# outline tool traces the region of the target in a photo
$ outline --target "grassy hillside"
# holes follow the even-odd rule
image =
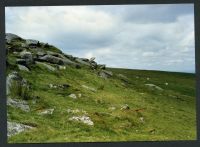
[[[8,121],[11,121],[32,126],[35,128],[15,135],[8,138],[9,143],[33,143],[56,142],[82,142],[127,141],[152,141],[175,140],[196,140],[196,135],[195,78],[194,74],[136,70],[107,68],[108,71],[112,71],[113,76],[105,79],[97,75],[99,69],[95,70],[88,67],[83,67],[78,69],[71,66],[65,66],[68,68],[62,70],[50,71],[40,64],[36,64],[29,66],[31,72],[23,71],[18,69],[15,62],[17,55],[9,51],[8,60],[7,74],[13,71],[17,71],[22,77],[28,81],[31,86],[31,94],[27,101],[30,107],[31,112],[25,112],[20,109],[8,106]],[[74,116],[87,115],[95,125],[88,125],[79,121],[69,120]],[[43,115],[37,113],[47,109],[54,109],[53,114]],[[50,88],[48,84],[60,85],[65,84],[70,86],[66,88]],[[153,84],[163,89],[161,90],[149,86],[144,84]],[[68,96],[71,94],[82,95],[74,99]],[[96,89],[96,91],[82,87],[84,85]],[[56,68],[56,65],[52,64],[50,65]],[[121,77],[117,74],[124,75]],[[20,99],[17,95],[15,98]]]

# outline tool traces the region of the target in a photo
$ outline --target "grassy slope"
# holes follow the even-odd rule
[[[195,88],[195,80],[193,74],[174,73],[153,71],[144,71],[120,69],[109,69],[116,73],[121,73],[125,75],[130,79],[131,84],[123,85],[121,80],[117,79],[115,76],[107,80],[98,77],[95,72],[88,69],[76,69],[68,67],[66,70],[50,72],[41,66],[35,66],[30,73],[19,71],[23,77],[31,83],[33,88],[34,94],[40,97],[35,105],[29,100],[32,112],[24,112],[18,109],[8,107],[9,120],[33,125],[37,127],[31,131],[23,132],[8,139],[10,143],[32,142],[36,143],[53,142],[74,142],[119,141],[176,140],[192,140],[196,139]],[[92,127],[84,124],[67,120],[74,115],[66,112],[67,109],[77,109],[75,108],[87,111],[94,124]],[[67,83],[72,86],[66,90],[53,90],[48,88],[49,83],[58,84],[63,84]],[[55,108],[53,115],[43,116],[38,115],[37,112],[46,108]],[[144,83],[152,83],[162,87],[165,91],[152,90],[145,86]],[[104,90],[99,90],[95,93],[82,88],[82,84],[97,88],[104,86]],[[72,93],[82,93],[82,97],[75,100],[67,96]],[[122,104],[128,104],[131,110],[122,111],[120,109]],[[145,108],[142,112],[136,112],[135,109]],[[117,110],[109,110],[111,106],[117,107]],[[144,122],[141,122],[140,117],[144,117]],[[168,87],[163,83],[169,82]],[[146,77],[150,78],[149,82]]]

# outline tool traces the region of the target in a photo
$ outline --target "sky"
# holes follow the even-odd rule
[[[34,39],[51,44],[57,47],[67,54],[70,54],[77,57],[90,58],[95,56],[97,63],[104,64],[109,67],[136,69],[155,70],[182,72],[195,72],[195,58],[194,35],[194,11],[193,4],[165,4],[161,5],[157,4],[155,5],[119,5],[85,6],[62,6],[40,7],[6,7],[6,32],[16,34],[21,37],[27,39]]]

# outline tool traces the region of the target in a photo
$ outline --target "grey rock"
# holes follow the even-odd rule
[[[33,63],[33,57],[31,52],[25,51],[24,51],[20,52],[20,54],[21,58],[26,60],[26,64],[28,65]]]
[[[91,118],[85,115],[81,115],[83,116],[74,116],[68,119],[71,121],[74,121],[72,120],[76,121],[81,122],[90,126],[93,126],[94,124],[94,122],[90,119]]]
[[[113,76],[113,73],[110,71],[102,70],[98,73],[99,75],[99,76],[105,79],[106,79]]]
[[[17,83],[25,86],[27,84],[26,80],[21,77],[18,73],[18,72],[15,71],[9,74],[8,75],[6,81],[6,90],[7,96],[10,92],[10,88],[12,85],[13,81],[19,82]]]
[[[31,39],[27,39],[26,42],[27,45],[30,46],[38,46],[36,45],[40,42],[39,41]]]
[[[37,51],[36,55],[40,57],[46,55],[46,53],[42,51]]]
[[[47,51],[47,54],[50,55],[64,59],[65,59],[67,58],[63,55],[62,54],[50,51]]]
[[[103,70],[103,72],[110,76],[113,76],[113,73],[111,71]]]
[[[127,105],[129,104],[126,104],[122,106],[121,109],[122,110],[129,110],[131,108]]]
[[[99,69],[104,69],[105,70],[106,69],[106,65],[102,64],[103,65],[98,65]]]
[[[41,65],[45,67],[50,71],[55,71],[56,69],[52,66],[48,64],[41,62],[36,61],[36,65]]]
[[[16,39],[20,39],[22,38],[16,35],[11,33],[6,33],[6,40],[9,44],[12,40]]]
[[[83,65],[87,66],[91,66],[92,65],[88,62],[86,62],[90,60],[87,59],[87,60],[83,58],[78,58],[76,59],[75,60],[75,61]]]
[[[73,61],[74,59],[75,61],[75,57],[71,56],[73,55],[64,54],[66,53],[62,54],[67,58]]]
[[[102,78],[107,79],[108,77],[109,76],[105,73],[101,71],[97,74]]]
[[[7,98],[7,105],[12,107],[21,109],[22,111],[29,112],[30,110],[30,108],[27,101],[16,99]]]
[[[26,66],[22,65],[18,65],[19,70],[25,71],[29,72],[29,70]]]
[[[7,122],[7,136],[10,137],[12,136],[20,133],[30,129],[33,129],[33,127],[26,125],[14,122]]]
[[[76,94],[71,94],[68,96],[74,99],[78,99],[77,98]]]
[[[156,85],[152,84],[144,84],[147,86],[151,88],[156,89],[161,91],[164,90],[160,87]]]
[[[125,75],[121,74],[117,74],[117,77],[121,79],[121,80],[125,82],[129,82],[129,80]]]
[[[38,58],[42,61],[45,61],[51,63],[61,65],[75,65],[75,63],[70,60],[66,58],[64,59],[50,55],[45,55],[45,56]]]
[[[39,111],[39,115],[52,115],[54,111],[53,107],[52,109],[47,109],[40,112]]]
[[[59,58],[55,57],[51,55],[45,55],[45,56],[38,58],[43,61],[44,61],[55,64],[64,64],[62,60]]]

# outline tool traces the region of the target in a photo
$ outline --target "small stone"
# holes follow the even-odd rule
[[[20,70],[29,72],[29,70],[26,66],[22,65],[20,65],[18,64],[19,71]]]
[[[33,127],[26,125],[18,123],[12,122],[7,122],[7,136],[10,137],[14,135],[18,134],[29,129],[32,129]]]
[[[68,96],[74,99],[77,99],[77,96],[74,94],[71,94]]]
[[[40,62],[36,62],[36,64],[41,65],[45,67],[50,71],[55,71],[56,69],[52,66],[48,64]]]
[[[79,92],[78,97],[81,98],[82,96],[81,92],[80,94]]]
[[[44,110],[38,114],[43,115],[49,115],[47,114],[52,115],[53,114],[54,110],[55,109],[48,109]]]
[[[131,108],[127,105],[129,104],[126,104],[122,106],[121,109],[122,110],[129,110]]]
[[[166,81],[165,85],[168,86],[168,83]]]
[[[30,111],[30,108],[27,102],[23,100],[15,99],[8,98],[7,101],[7,105],[15,108],[19,108],[23,111],[28,112]]]
[[[81,122],[90,126],[93,126],[94,124],[92,120],[91,121],[90,117],[84,115],[82,116],[74,116],[68,119],[71,121],[74,120],[80,122]]]

